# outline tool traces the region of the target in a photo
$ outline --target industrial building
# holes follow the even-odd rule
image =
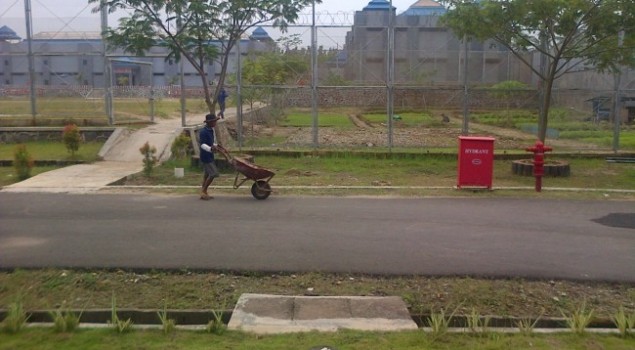
[[[34,59],[34,68],[37,86],[79,86],[104,87],[104,64],[103,43],[99,32],[39,32],[32,37],[32,48]],[[165,86],[180,83],[180,63],[166,59],[168,54],[165,48],[154,47],[143,57],[133,57],[121,51],[108,52],[107,57],[113,69],[113,84],[127,86]],[[0,29],[0,86],[15,87],[28,86],[29,82],[28,49],[26,41],[22,40],[9,28],[3,25]],[[265,50],[270,47],[262,28],[256,28],[254,38],[243,38],[240,42],[240,51],[244,54],[252,50]],[[198,73],[188,62],[184,62],[183,73],[185,86],[201,86],[202,81]],[[210,62],[206,69],[209,75],[208,82],[213,83],[220,71],[220,65],[216,62]],[[236,49],[230,53],[229,72],[235,71],[238,51]],[[211,44],[220,46],[219,41]]]

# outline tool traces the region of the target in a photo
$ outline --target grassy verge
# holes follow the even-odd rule
[[[635,286],[625,284],[558,281],[497,280],[462,277],[446,277],[400,276],[388,277],[346,274],[307,273],[299,274],[246,274],[186,271],[173,272],[153,271],[51,270],[20,270],[0,273],[0,305],[4,306],[19,300],[28,309],[110,309],[115,294],[118,309],[200,309],[229,310],[242,293],[265,293],[302,296],[310,287],[314,295],[394,295],[402,297],[413,313],[435,310],[457,310],[456,315],[468,315],[474,311],[481,315],[515,316],[520,318],[561,317],[563,313],[570,314],[584,304],[598,318],[610,318],[622,307],[631,314],[635,308]],[[593,334],[535,334],[531,335],[494,333],[438,334],[420,331],[388,333],[379,332],[340,331],[335,333],[308,333],[262,336],[230,331],[220,335],[197,331],[179,331],[165,334],[159,330],[139,330],[119,335],[114,329],[84,329],[71,333],[55,334],[51,328],[29,328],[16,334],[0,334],[0,349],[62,348],[69,349],[110,349],[114,348],[177,349],[219,348],[226,349],[309,349],[319,345],[329,345],[336,349],[560,349],[631,349],[635,344],[635,338]]]
[[[136,331],[131,333],[119,334],[110,329],[81,330],[71,334],[57,334],[45,329],[32,329],[16,335],[0,335],[0,349],[173,349],[233,349],[237,350],[268,349],[276,350],[321,349],[353,350],[382,349],[507,349],[604,349],[623,350],[632,349],[635,345],[635,338],[624,339],[608,335],[592,335],[580,336],[567,334],[530,336],[491,333],[484,335],[474,335],[468,334],[437,337],[418,331],[391,333],[379,333],[348,331],[342,331],[335,333],[305,333],[282,335],[254,335],[237,332],[227,332],[220,336],[209,334],[202,331],[192,332],[177,332],[164,334],[159,330]]]
[[[457,315],[468,315],[474,310],[483,315],[497,315],[523,317],[560,317],[563,312],[569,314],[584,304],[599,318],[610,318],[622,306],[630,313],[635,307],[635,286],[624,284],[556,281],[496,280],[489,279],[409,276],[386,277],[346,274],[307,273],[301,274],[244,274],[188,271],[172,272],[157,271],[139,272],[94,270],[21,270],[0,273],[0,305],[7,305],[18,300],[28,309],[109,309],[115,294],[118,309],[210,309],[223,310],[230,309],[242,293],[267,293],[289,295],[303,295],[310,287],[315,295],[396,295],[402,297],[413,313],[444,309],[457,311]],[[42,341],[52,348],[87,348],[128,348],[142,346],[146,348],[198,348],[211,341],[220,348],[243,349],[295,349],[328,344],[340,349],[376,349],[443,348],[505,349],[514,348],[575,349],[596,348],[627,349],[633,345],[634,338],[621,339],[616,335],[522,335],[486,334],[443,335],[418,332],[385,333],[344,331],[326,334],[310,333],[269,336],[254,336],[231,331],[220,337],[202,332],[177,332],[167,336],[158,331],[137,331],[126,334],[117,334],[112,330],[84,330],[70,334],[55,334],[49,329],[29,329],[16,335],[0,334],[0,348],[38,348]]]
[[[256,156],[255,163],[273,170],[277,174],[270,182],[276,194],[340,195],[459,196],[467,194],[481,196],[519,196],[518,190],[474,191],[466,190],[458,191],[452,188],[457,184],[457,161],[455,155],[424,155],[395,159],[372,159],[345,154],[340,156],[291,158],[280,156]],[[591,192],[579,191],[549,191],[549,188],[582,188],[635,190],[635,164],[620,164],[608,163],[603,159],[572,158],[567,160],[571,166],[571,177],[544,177],[543,182],[544,191],[540,193],[533,191],[535,180],[532,176],[521,176],[512,174],[510,160],[497,160],[494,165],[493,184],[495,188],[519,187],[528,189],[522,192],[522,196],[547,196],[573,198],[635,199],[635,193],[614,193],[606,191]],[[198,187],[202,178],[199,168],[190,168],[188,160],[168,162],[156,168],[152,176],[148,177],[138,174],[128,178],[125,185],[138,186],[153,186],[157,185]],[[235,173],[227,172],[214,182],[214,186],[232,186]],[[175,178],[173,170],[177,168],[185,168],[185,178]],[[246,183],[244,190],[247,191],[251,183]],[[231,193],[235,190],[214,190]],[[186,188],[185,191],[194,191]]]
[[[21,301],[26,309],[54,309],[60,307],[75,309],[111,309],[112,295],[116,294],[118,308],[162,309],[165,305],[169,309],[207,309],[224,310],[231,309],[242,293],[259,293],[289,295],[304,295],[308,288],[312,288],[311,294],[333,296],[339,295],[378,296],[394,295],[403,298],[413,314],[422,314],[441,309],[450,310],[458,308],[457,315],[468,315],[474,308],[480,315],[493,315],[523,317],[562,317],[562,311],[571,312],[584,303],[595,311],[597,317],[608,318],[616,313],[622,305],[629,313],[635,310],[635,286],[627,284],[582,282],[551,280],[547,281],[515,279],[503,280],[464,277],[376,276],[354,274],[308,273],[282,273],[276,274],[188,271],[62,270],[58,269],[30,270],[19,269],[11,272],[0,272],[0,306],[5,307],[14,301]]]

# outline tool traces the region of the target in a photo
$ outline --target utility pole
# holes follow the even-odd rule
[[[236,105],[237,111],[237,119],[238,145],[240,150],[242,150],[243,144],[243,120],[242,97],[242,58],[241,43],[241,39],[239,36],[236,43],[237,59],[236,77],[237,79]]]
[[[25,10],[25,15],[27,36],[28,54],[29,79],[30,83],[30,96],[31,112],[34,123],[35,121],[37,112],[36,107],[36,99],[35,74],[34,59],[32,47],[32,21],[31,0],[24,0]]]
[[[613,116],[614,120],[613,143],[613,150],[616,154],[619,150],[620,123],[621,122],[620,113],[620,95],[621,75],[621,71],[617,71],[615,75],[614,107]],[[618,48],[622,48],[623,44],[624,34],[624,30],[621,30],[618,34]]]
[[[387,36],[388,43],[387,48],[387,93],[388,137],[388,147],[390,151],[392,151],[393,143],[393,126],[394,104],[394,87],[395,63],[394,54],[395,48],[394,25],[394,17],[392,0],[390,0],[389,5],[388,31]]]
[[[185,88],[185,84],[184,77],[185,79],[184,69],[185,65],[184,64],[185,59],[183,57],[179,60],[180,88],[180,100],[181,126],[183,127],[187,126],[186,119],[186,105]],[[182,20],[180,12],[177,18],[177,32],[180,32],[182,25]]]
[[[312,16],[311,39],[311,55],[312,77],[311,81],[312,101],[312,118],[313,140],[314,149],[319,147],[318,130],[319,125],[318,120],[318,114],[317,110],[318,106],[317,99],[318,72],[317,55],[317,34],[316,23],[315,0],[313,0],[312,5]]]
[[[469,47],[468,42],[467,35],[464,35],[463,40],[464,47],[463,74],[463,96],[464,94],[463,103],[463,114],[462,135],[467,136],[469,133],[469,99],[468,76],[468,57]]]
[[[102,52],[104,68],[103,69],[103,74],[105,94],[105,109],[108,119],[109,126],[114,124],[113,98],[112,91],[112,70],[111,63],[107,55],[107,47],[105,33],[108,27],[108,22],[107,5],[106,0],[101,0],[100,7],[102,37]]]

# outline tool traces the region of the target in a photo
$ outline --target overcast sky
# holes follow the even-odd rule
[[[90,9],[94,5],[88,5],[88,0],[31,0],[33,18],[48,17],[62,17],[91,16]],[[371,0],[323,0],[321,4],[316,4],[316,11],[337,12],[352,12],[363,9]],[[24,13],[24,4],[23,0],[2,0],[2,5],[0,5],[0,20],[4,17],[23,17]],[[397,9],[398,14],[403,11],[418,0],[393,0],[392,3]],[[310,10],[310,5],[306,10]]]
[[[94,4],[89,5],[87,0],[31,0],[33,24],[33,33],[43,32],[82,31],[99,31],[100,20],[99,15],[91,12]],[[323,0],[321,4],[316,4],[316,12],[320,14],[318,18],[318,26],[322,24],[328,25],[335,24],[352,24],[354,11],[362,10],[372,0]],[[0,27],[6,25],[15,31],[22,39],[26,38],[24,14],[25,13],[24,0],[0,0]],[[392,5],[397,8],[398,14],[404,11],[411,5],[417,2],[417,0],[393,0]],[[334,42],[341,42],[341,37],[335,38],[338,34],[330,34],[336,30],[319,29],[329,33],[323,33],[322,36],[335,36],[326,40],[325,46],[330,46]],[[109,24],[114,27],[116,20],[112,14],[109,18]],[[304,20],[305,24],[310,24],[310,16],[306,15]],[[311,5],[302,12],[307,14],[311,14]],[[275,30],[267,29],[274,38],[277,34]],[[325,13],[332,14],[326,17]],[[306,29],[297,31],[306,31]]]

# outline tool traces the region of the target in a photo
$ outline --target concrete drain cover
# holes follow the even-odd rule
[[[313,331],[336,331],[340,329],[350,329],[372,331],[389,331],[416,330],[417,326],[411,317],[406,305],[400,297],[365,297],[343,296],[324,297],[316,296],[287,296],[256,294],[242,294],[233,311],[228,327],[230,329],[263,334],[272,333],[283,333]]]

